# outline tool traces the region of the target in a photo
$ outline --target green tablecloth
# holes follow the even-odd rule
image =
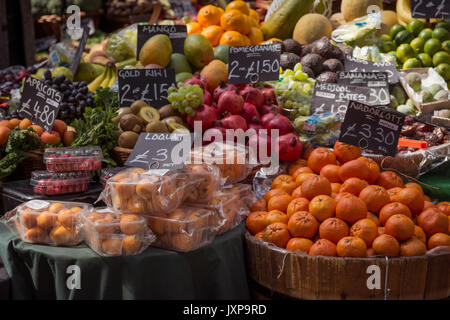
[[[46,246],[26,243],[16,238],[4,225],[0,225],[0,256],[11,278],[12,299],[250,299],[246,276],[242,234],[246,226],[242,224],[233,230],[216,238],[213,243],[192,252],[182,253],[154,248],[149,248],[140,255],[123,257],[101,257],[84,244],[71,248]],[[81,278],[80,279],[81,289],[67,289],[66,281],[72,274],[66,272],[69,265],[76,265],[80,267]]]

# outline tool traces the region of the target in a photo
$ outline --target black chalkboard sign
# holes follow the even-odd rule
[[[342,84],[352,85],[362,87],[366,87],[370,88],[370,95],[369,99],[367,103],[370,105],[384,105],[386,106],[390,104],[390,100],[388,78],[387,73],[383,72],[338,72],[338,78],[337,83]]]
[[[64,95],[59,91],[52,88],[48,85],[46,85],[41,81],[33,77],[27,76],[24,84],[19,111],[19,115],[24,118],[28,118],[34,123],[40,126],[47,131],[51,131],[54,122],[58,115],[59,107]]]
[[[170,4],[171,7],[174,12],[174,14],[178,19],[182,19],[185,15],[190,14],[191,14],[195,15],[197,12],[193,6],[191,1],[189,0],[169,0]]]
[[[229,47],[228,80],[229,83],[249,83],[267,81],[275,81],[279,79],[279,72],[281,48],[280,44],[273,44],[269,45],[259,45],[251,46]]]
[[[371,106],[350,100],[344,120],[341,126],[339,141],[360,147],[363,149],[389,156],[396,156],[398,141],[404,120],[405,120],[405,115],[392,109],[383,107]]]
[[[173,85],[175,85],[175,71],[171,68],[164,69],[123,69],[118,71],[119,93],[120,106],[129,106],[133,101],[140,100],[146,101],[150,106],[159,107],[168,104],[167,95],[168,97],[168,88]]]
[[[165,133],[141,133],[132,152],[128,158],[125,164],[127,166],[144,168],[145,169],[175,169],[183,167],[183,163],[190,156],[190,152],[193,141],[193,134]]]
[[[89,28],[87,25],[83,25],[83,33],[77,49],[74,56],[70,69],[73,75],[74,74],[75,75],[79,65],[83,52],[85,48],[86,44],[89,34]]]
[[[368,60],[362,60],[346,54],[344,64],[346,72],[386,72],[388,76],[388,81],[391,85],[399,82],[399,78],[395,63],[391,62],[387,63],[367,61]]]
[[[347,110],[348,102],[351,100],[367,103],[370,97],[370,89],[367,87],[362,87],[333,83],[328,83],[316,81],[310,109],[310,115],[326,113],[339,113],[343,118]]]
[[[137,50],[137,58],[139,61],[139,54],[142,47],[148,39],[155,35],[159,34],[163,34],[167,35],[170,39],[172,45],[173,53],[179,53],[184,54],[184,42],[187,36],[187,30],[185,25],[138,25]]]
[[[429,18],[446,19],[450,18],[450,0],[411,0],[411,12],[413,18]]]

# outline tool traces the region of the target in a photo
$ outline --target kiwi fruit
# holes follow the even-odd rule
[[[154,120],[158,120],[160,119],[160,115],[157,109],[154,108],[149,106],[145,106],[141,108],[139,112],[139,115],[144,122],[144,124],[148,124],[150,122]]]
[[[167,126],[163,121],[158,120],[154,120],[150,122],[149,122],[146,127],[146,132],[163,133],[169,133],[169,130]]]
[[[139,136],[136,132],[130,131],[126,131],[121,134],[120,135],[118,139],[118,145],[123,148],[127,148],[131,149],[134,148],[135,145],[139,137]]]
[[[169,130],[170,129],[171,129],[173,133],[190,133],[190,130],[185,126],[176,122],[172,122],[168,123]]]
[[[127,114],[123,116],[122,116],[120,120],[120,128],[124,131],[133,131],[138,133],[141,132],[142,128],[141,122],[139,118],[136,115],[132,114]]]
[[[161,119],[164,119],[168,117],[177,116],[178,114],[172,107],[169,103],[168,105],[163,106],[158,110]]]
[[[120,122],[121,117],[127,114],[131,114],[133,113],[129,107],[122,107],[117,110],[117,116],[113,118],[112,119],[113,122],[118,123]]]
[[[162,120],[167,124],[169,124],[171,122],[175,122],[181,124],[183,124],[183,119],[181,117],[177,116],[169,116],[171,117],[167,117]]]
[[[141,108],[148,105],[145,101],[141,100],[137,100],[133,102],[130,107],[131,111],[135,114],[138,114]]]

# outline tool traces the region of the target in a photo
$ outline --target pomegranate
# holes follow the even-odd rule
[[[248,129],[253,129],[257,132],[259,132],[259,130],[264,129],[265,129],[262,124],[258,123],[249,123],[248,125]]]
[[[287,117],[280,115],[278,115],[274,117],[267,123],[266,128],[270,131],[275,129],[279,129],[279,134],[280,136],[284,135],[293,131],[293,126],[289,119]]]
[[[220,97],[217,104],[218,106],[219,113],[223,115],[232,114],[240,114],[242,111],[244,104],[244,102],[243,97],[238,94],[234,91],[225,91]]]
[[[194,122],[197,121],[201,121],[202,123],[202,131],[204,131],[214,126],[214,122],[218,119],[214,110],[215,109],[210,106],[205,104],[200,107],[196,109],[195,116],[193,117],[188,116],[186,120],[190,127],[194,129]]]
[[[263,128],[267,128],[267,125],[269,122],[271,120],[276,116],[278,115],[275,113],[269,112],[271,113],[265,113],[267,114],[263,115],[261,119],[261,124],[265,127]]]
[[[220,120],[215,122],[218,126],[221,126],[226,129],[232,129],[234,130],[241,129],[244,131],[248,130],[247,129],[247,123],[245,119],[242,116],[238,115],[229,115]]]
[[[250,103],[254,105],[258,108],[264,105],[265,99],[264,95],[262,94],[260,90],[251,86],[246,86],[245,88],[240,91],[240,95],[244,98],[244,101]]]
[[[261,123],[261,118],[259,114],[255,105],[246,102],[245,104],[244,102],[244,106],[242,111],[241,114],[248,123]]]
[[[217,137],[218,142],[222,142],[225,141],[226,133],[226,129],[222,127],[214,127],[207,129],[204,133],[202,143],[203,141],[203,145],[205,145],[215,141]],[[220,139],[218,138],[221,137]]]
[[[285,161],[293,162],[299,159],[302,153],[302,145],[299,139],[296,135],[292,133],[288,133],[279,137],[276,142],[275,150],[279,155],[280,160]]]
[[[270,158],[271,152],[271,140],[270,136],[264,135],[255,134],[250,137],[248,142],[249,152],[250,156],[255,155],[257,155],[257,157],[260,161],[260,151],[263,146],[267,146],[265,148],[265,155]]]
[[[281,108],[277,105],[276,104],[272,104],[270,105],[265,105],[261,106],[258,110],[261,115],[264,115],[268,113],[277,113],[281,114],[282,112]]]
[[[235,91],[237,90],[236,86],[235,86],[231,84],[227,84],[222,81],[221,81],[220,85],[214,90],[213,96],[215,101],[218,101],[219,99],[221,94],[226,91]]]
[[[204,97],[203,95],[204,100],[204,104],[211,106],[213,102],[213,100],[211,94],[208,92],[210,91],[204,90]]]
[[[209,88],[206,82],[201,79],[199,75],[194,75],[194,76],[184,81],[184,85],[188,84],[192,85],[196,84],[200,86],[203,89],[209,91]]]
[[[265,103],[263,104],[267,105],[276,104],[277,102],[275,93],[273,88],[262,88],[261,91],[265,99]]]

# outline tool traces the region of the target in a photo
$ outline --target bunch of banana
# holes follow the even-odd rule
[[[88,84],[88,87],[89,91],[94,92],[99,87],[107,88],[111,88],[117,80],[117,71],[115,65],[112,63],[108,63],[105,68],[105,71]]]
[[[396,7],[397,14],[398,20],[401,25],[406,26],[410,21],[414,19],[412,16],[411,7],[411,0],[397,0]],[[418,19],[420,20],[425,23],[426,23],[426,19]]]

